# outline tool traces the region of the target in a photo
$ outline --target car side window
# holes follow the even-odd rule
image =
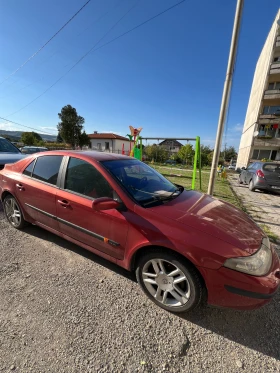
[[[257,163],[254,163],[250,165],[247,169],[248,170],[253,170],[256,164]]]
[[[25,169],[23,172],[24,175],[29,176],[30,176],[31,178],[33,169],[35,162],[35,160],[33,160]]]
[[[57,184],[57,180],[60,167],[63,156],[41,156],[43,157],[38,157],[32,174],[32,177],[41,181],[42,181],[55,185]]]
[[[84,195],[88,197],[95,198],[106,197],[113,198],[114,192],[112,188],[105,178],[101,174],[94,166],[87,162],[81,159],[71,157],[68,163],[65,180],[65,189],[80,194]]]

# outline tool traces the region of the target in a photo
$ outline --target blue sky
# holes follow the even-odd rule
[[[108,34],[101,43],[106,42],[179,1],[171,0],[93,0],[37,55],[20,70],[0,85],[0,116],[54,135],[58,121],[57,114],[64,105],[71,104],[85,120],[86,133],[101,132],[114,132],[125,136],[129,131],[128,126],[143,127],[142,136],[147,137],[190,137],[201,136],[202,144],[214,146],[235,10],[237,0],[187,0],[182,4],[149,23],[114,42],[90,54],[50,90],[24,109],[17,111],[41,94],[72,66],[84,54],[97,43],[126,12],[135,4],[133,8]],[[50,38],[87,0],[24,0],[1,0],[0,5],[1,22],[0,27],[0,82],[20,66]],[[229,116],[225,132],[225,142],[238,148],[256,62],[279,6],[279,0],[246,0],[244,8],[237,63],[233,86]],[[20,126],[0,121],[0,129],[24,130]]]

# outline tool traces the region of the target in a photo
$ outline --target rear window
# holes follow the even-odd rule
[[[0,138],[0,152],[13,153],[20,153],[20,151],[12,144],[7,140],[3,138]]]
[[[51,184],[56,185],[59,171],[61,163],[63,156],[41,156],[43,157],[38,157],[35,166],[33,170],[32,177],[41,181],[43,181]]]
[[[267,164],[263,166],[263,170],[269,172],[275,172],[280,173],[280,164]]]

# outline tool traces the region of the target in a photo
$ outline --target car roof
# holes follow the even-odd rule
[[[49,155],[47,156],[54,155],[75,156],[80,155],[85,158],[100,161],[121,160],[126,160],[124,159],[131,160],[136,159],[125,155],[118,154],[94,151],[87,151],[65,150],[52,150],[54,151],[43,152],[36,154],[35,157],[38,156]]]

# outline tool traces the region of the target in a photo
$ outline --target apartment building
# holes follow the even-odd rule
[[[249,163],[258,160],[267,159],[280,161],[280,10],[279,10],[269,33],[258,60],[255,71],[244,125],[240,143],[237,161],[237,167],[247,167]]]

